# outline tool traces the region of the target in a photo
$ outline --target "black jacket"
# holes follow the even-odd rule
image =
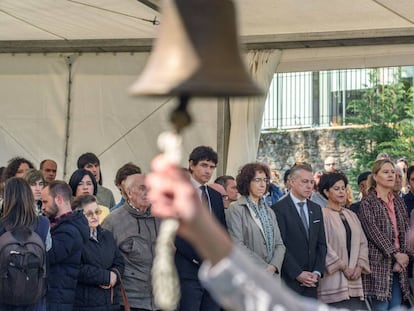
[[[281,234],[283,240],[286,248],[285,256],[281,271],[281,277],[289,287],[301,295],[310,296],[316,298],[316,288],[302,287],[296,278],[302,271],[318,271],[323,274],[325,267],[325,260],[327,249],[323,218],[321,207],[317,204],[309,200],[306,201],[309,218],[309,232],[307,237],[305,229],[290,194],[271,207],[275,213]]]
[[[47,256],[49,263],[47,303],[47,311],[72,311],[72,309],[75,297],[75,293],[80,266],[82,249],[84,244],[89,238],[89,229],[87,220],[81,210],[58,220],[57,224],[51,227],[52,247],[48,252]]]
[[[122,275],[124,270],[124,261],[111,232],[98,226],[97,231],[97,241],[91,238],[85,244],[82,252],[80,273],[79,274],[73,311],[98,311],[119,310],[119,304],[113,304],[111,297],[111,289],[104,289],[98,286],[110,284],[110,270],[117,269]]]
[[[201,264],[202,260],[200,256],[191,244],[182,238],[177,236],[175,240],[176,251],[175,256],[175,262],[178,272],[180,278],[198,280],[198,271]],[[212,213],[220,224],[227,230],[227,225],[225,219],[223,200],[221,194],[212,188],[207,186],[211,202]]]

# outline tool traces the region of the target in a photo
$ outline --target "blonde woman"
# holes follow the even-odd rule
[[[371,274],[363,276],[365,295],[370,299],[373,311],[380,310],[389,310],[401,304],[403,300],[408,300],[409,290],[407,268],[409,258],[413,253],[412,249],[408,246],[406,237],[409,227],[409,222],[404,201],[393,193],[396,176],[394,164],[390,159],[382,159],[375,162],[368,180],[368,195],[362,200],[358,215],[368,240],[369,257],[371,270]]]

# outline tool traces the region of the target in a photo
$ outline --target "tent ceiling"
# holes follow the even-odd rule
[[[410,0],[363,0],[359,1],[327,0],[304,1],[300,0],[236,0],[242,41],[249,48],[278,48],[287,49],[309,47],[325,47],[385,44],[399,44],[414,43],[414,2]],[[160,18],[156,8],[162,1],[152,0],[33,0],[18,1],[11,0],[1,0],[0,5],[0,52],[97,51],[137,51],[148,50],[158,28],[151,23],[155,17]]]

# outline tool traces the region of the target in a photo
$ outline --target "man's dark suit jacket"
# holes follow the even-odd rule
[[[176,237],[175,243],[176,249],[175,258],[175,262],[178,274],[181,281],[186,280],[196,280],[198,283],[198,271],[202,262],[202,260],[199,255],[193,247],[186,241],[180,237]],[[227,230],[225,218],[223,200],[221,194],[215,190],[207,186],[209,195],[211,203],[212,212],[217,219],[223,226]],[[198,305],[195,301],[193,305]],[[189,310],[192,311],[198,311],[196,310]],[[221,243],[218,240],[217,243]],[[186,295],[183,292],[182,295]]]
[[[309,219],[309,240],[307,237],[305,229],[291,196],[289,195],[279,201],[271,207],[276,215],[282,238],[286,247],[286,251],[284,260],[281,271],[281,277],[289,287],[301,295],[315,297],[316,299],[316,288],[308,288],[300,285],[296,278],[303,271],[310,271],[308,272],[318,271],[323,274],[325,267],[325,260],[327,249],[322,212],[319,205],[309,200],[306,201],[307,203]]]

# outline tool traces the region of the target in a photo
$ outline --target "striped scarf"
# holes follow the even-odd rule
[[[273,226],[271,222],[271,218],[269,214],[269,211],[263,199],[259,199],[258,207],[248,196],[247,201],[249,206],[260,220],[264,233],[265,240],[268,253],[267,263],[269,263],[273,257],[273,254],[275,249],[274,240],[274,235]]]

